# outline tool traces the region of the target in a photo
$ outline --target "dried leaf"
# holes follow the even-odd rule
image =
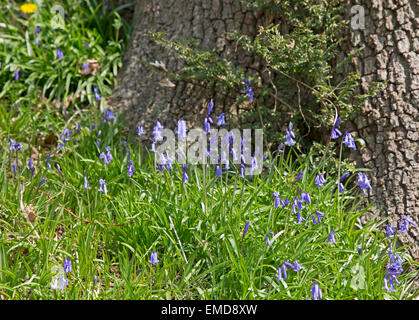
[[[177,86],[173,83],[166,77],[167,78],[165,78],[161,80],[160,80],[158,84],[163,87],[175,88],[173,87]]]

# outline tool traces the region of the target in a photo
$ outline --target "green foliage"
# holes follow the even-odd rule
[[[64,102],[72,93],[82,101],[90,103],[94,101],[93,87],[97,87],[102,95],[107,95],[111,93],[111,87],[115,84],[117,71],[121,65],[122,54],[127,37],[129,26],[121,18],[118,12],[122,7],[108,10],[94,1],[83,1],[67,0],[60,4],[64,9],[64,20],[59,12],[52,10],[53,3],[44,1],[37,11],[30,15],[21,13],[18,6],[14,2],[3,5],[0,14],[0,60],[2,67],[0,78],[0,97],[19,103],[37,98],[46,97],[50,101],[55,100],[60,103]],[[81,65],[89,59],[96,60],[100,68],[99,72],[86,75],[80,74]],[[63,54],[63,59],[57,59],[57,52],[58,48]],[[14,73],[19,71],[19,80],[15,81]],[[35,28],[39,28],[39,34],[35,34]],[[38,36],[39,45],[35,44]]]
[[[411,260],[404,247],[394,249],[403,259],[403,273],[397,277],[400,284],[396,286],[396,293],[382,290],[386,266],[390,261],[387,255],[390,247],[396,248],[397,238],[386,238],[382,230],[384,222],[373,218],[366,226],[361,224],[359,218],[368,208],[360,209],[363,198],[354,173],[345,183],[345,191],[339,195],[336,182],[344,172],[356,172],[340,161],[329,167],[324,165],[334,154],[323,155],[319,146],[314,146],[307,156],[303,156],[294,148],[287,154],[272,153],[263,161],[264,171],[260,176],[241,178],[239,166],[233,165],[218,178],[214,167],[207,166],[205,176],[201,166],[190,165],[187,172],[190,180],[183,184],[181,164],[175,163],[171,171],[160,172],[156,169],[153,155],[145,153],[142,146],[122,134],[124,126],[117,114],[114,120],[103,123],[103,113],[97,110],[74,113],[71,121],[59,113],[49,110],[37,110],[23,102],[19,108],[13,108],[6,112],[6,106],[0,104],[0,119],[8,113],[10,125],[0,124],[0,296],[4,299],[297,299],[311,300],[311,286],[317,281],[325,299],[412,299],[417,293],[412,285],[419,269],[418,263]],[[48,146],[30,137],[47,135],[52,127],[57,136],[65,127],[70,128],[70,139],[63,148],[55,149],[55,144]],[[69,283],[63,290],[51,290],[52,280],[62,272],[64,258],[72,260],[72,272],[65,275]],[[293,199],[300,195],[300,190],[310,193],[311,203],[304,203],[300,214],[306,220],[298,224],[292,208]],[[277,280],[278,268],[283,262],[296,260],[304,267],[297,272],[288,269],[288,280]],[[288,206],[274,208],[273,192],[292,201]],[[8,135],[24,145],[18,154],[9,152]],[[32,205],[37,217],[31,224],[27,221],[20,203],[26,208]],[[114,161],[104,164],[99,154],[110,145]],[[314,182],[316,174],[327,170],[325,186],[317,187]],[[313,224],[311,216],[316,209],[326,214],[320,224]],[[99,179],[105,179],[108,187],[108,196],[99,191]],[[127,176],[128,159],[133,161],[136,170],[131,178]],[[151,266],[149,261],[152,250],[158,252],[159,263]],[[34,157],[35,174],[32,176],[27,164],[30,157]],[[18,164],[16,176],[10,166],[9,157]],[[335,231],[336,244],[327,241],[331,230]],[[52,169],[48,169],[45,159],[48,153],[52,154],[50,161]],[[99,148],[95,142],[100,129],[102,139]],[[247,220],[251,226],[243,238],[243,231]],[[304,170],[302,180],[296,181],[297,173]],[[87,179],[89,190],[83,189],[84,175]],[[37,191],[42,176],[47,179],[41,188]],[[56,169],[56,164],[61,166],[61,174]],[[82,130],[75,129],[80,121]],[[268,248],[266,235],[272,244]],[[93,131],[90,123],[96,123]],[[64,209],[70,210],[77,218]]]

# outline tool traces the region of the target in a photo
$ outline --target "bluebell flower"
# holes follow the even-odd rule
[[[219,127],[223,125],[226,125],[225,117],[225,113],[221,113],[220,116],[217,117],[217,126]]]
[[[219,165],[217,165],[216,168],[217,176],[218,178],[222,177],[222,171]]]
[[[356,150],[356,146],[353,139],[352,138],[351,134],[347,131],[346,132],[343,140],[343,144],[345,144],[348,148],[352,148],[352,149]]]
[[[38,47],[40,45],[40,41],[38,36],[37,35],[35,39],[35,43]]]
[[[29,169],[31,170],[31,174],[33,175],[35,170],[35,167],[33,165],[33,158],[31,158],[30,157],[29,162],[28,166],[29,164]]]
[[[384,285],[383,289],[389,291],[394,292],[396,291],[394,287],[394,281],[396,284],[400,284],[396,277],[397,276],[401,274],[403,272],[402,265],[401,265],[403,261],[398,254],[397,257],[397,262],[393,254],[392,249],[389,254],[390,257],[392,261],[392,263],[386,266],[386,274],[384,277]],[[388,284],[390,284],[390,289],[388,288]]]
[[[13,151],[18,151],[22,149],[22,145],[19,143],[10,138],[9,139],[10,145],[9,150],[11,151],[15,150]]]
[[[322,294],[321,290],[318,285],[319,284],[315,283],[314,284],[311,290],[312,292],[312,298],[313,300],[317,300],[322,299]]]
[[[86,62],[85,61],[82,65],[82,69],[89,69],[89,64]]]
[[[388,238],[392,236],[395,236],[395,232],[397,229],[397,227],[392,227],[388,224],[385,226],[386,230],[386,237]]]
[[[304,170],[300,170],[297,175],[296,180],[296,182],[299,182],[302,178],[304,174]]]
[[[46,179],[44,176],[40,181],[38,188],[39,187],[40,187],[45,183]]]
[[[342,193],[345,189],[344,185],[342,184],[344,183],[339,183],[338,188],[339,186],[339,193]]]
[[[362,247],[358,247],[358,255],[361,255],[363,248]]]
[[[274,206],[275,208],[279,207],[280,200],[279,195],[279,193],[275,191],[272,195],[272,196],[274,199]]]
[[[15,70],[14,75],[15,81],[18,81],[19,79],[19,70],[17,70],[19,69]]]
[[[324,213],[321,212],[316,210],[316,211],[313,212],[317,215],[317,222],[316,219],[314,216],[315,215],[312,215],[313,221],[314,224],[318,223],[321,224],[321,218],[325,216]]]
[[[67,258],[65,258],[64,263],[64,271],[65,273],[70,272],[72,272],[72,269],[71,260]]]
[[[359,173],[358,174],[358,187],[359,185],[362,189],[364,195],[366,195],[366,189],[371,189],[372,191],[372,188],[366,174],[361,172]]]
[[[95,99],[96,101],[100,101],[101,99],[101,97],[98,92],[98,88],[94,87],[93,89],[94,91]]]
[[[61,168],[59,164],[57,163],[56,162],[55,166],[58,172],[61,174]]]
[[[213,122],[212,118],[210,116],[210,112],[211,114],[214,104],[212,99],[211,99],[208,107],[207,114],[207,115],[204,120],[204,130],[207,135],[210,131],[210,124],[214,123]]]
[[[282,144],[279,144],[278,148],[278,152],[280,153],[284,153],[283,147],[284,149],[284,143],[280,143]]]
[[[277,280],[282,280],[282,279],[286,280],[288,278],[287,275],[286,269],[291,269],[298,273],[299,269],[300,271],[302,267],[303,266],[298,263],[298,260],[294,260],[294,265],[287,261],[286,261],[279,267],[278,268],[278,275]],[[282,276],[281,273],[281,266],[282,268]]]
[[[315,184],[319,187],[326,183],[327,181],[325,179],[323,174],[318,174],[315,179]]]
[[[335,231],[331,231],[330,235],[329,236],[327,242],[329,243],[333,243],[333,244],[337,243],[335,241]]]
[[[155,152],[155,143],[158,141],[163,139],[161,131],[162,131],[163,127],[159,121],[157,120],[152,132],[153,136],[153,141],[151,151]]]
[[[137,129],[137,135],[140,136],[144,134],[145,134],[145,132],[142,125],[139,125]]]
[[[416,226],[416,225],[413,221],[410,216],[406,216],[408,217],[402,217],[401,219],[400,232],[403,233],[408,231],[408,223],[409,223],[414,226]]]
[[[245,78],[244,77],[243,81],[247,87],[246,89],[241,92],[243,93],[247,93],[247,95],[250,101],[253,101],[254,95],[253,89],[249,80]]]
[[[87,41],[85,41],[84,46],[84,48],[87,48],[89,44]]]
[[[68,284],[68,280],[66,280],[64,275],[58,275],[53,278],[52,281],[51,289],[64,291]]]
[[[271,245],[271,243],[269,239],[269,235],[273,235],[274,234],[271,230],[266,236],[265,239],[269,248]]]
[[[100,145],[101,139],[99,139],[95,142],[98,147],[99,149],[100,147]]]
[[[69,137],[69,129],[67,128],[65,128],[61,134],[60,136],[62,141],[65,142],[69,141],[70,140]]]
[[[83,188],[86,190],[90,189],[89,188],[87,178],[85,174],[84,179],[84,184]]]
[[[295,145],[296,143],[295,139],[295,135],[293,131],[293,125],[290,121],[289,126],[286,131],[286,140],[285,145],[289,146],[290,147]]]
[[[59,60],[63,59],[64,56],[62,51],[58,48],[57,51],[57,59]]]
[[[40,28],[38,27],[37,26],[34,30],[34,34],[36,35],[40,32]]]
[[[281,267],[280,265],[277,269],[278,271],[278,275],[276,280],[279,281],[283,280],[282,276]]]
[[[297,197],[294,199],[293,206],[293,213],[297,213],[295,212],[302,210],[303,208],[301,200]],[[297,208],[299,209],[296,209]]]
[[[148,262],[153,265],[154,264],[160,263],[159,262],[159,260],[157,258],[157,252],[154,252],[154,250],[151,254],[150,260]]]
[[[297,224],[299,224],[303,221],[306,221],[306,219],[302,217],[300,212],[298,212],[296,213],[297,217]]]
[[[104,112],[104,118],[108,121],[110,121],[114,119],[114,115],[112,111],[110,109],[106,109]]]
[[[132,177],[135,171],[135,167],[133,165],[133,161],[131,160],[129,160],[129,164],[127,168],[128,177]]]
[[[106,194],[104,195],[107,195],[107,187],[106,183],[104,179],[101,179],[99,180],[100,188],[97,190]]]
[[[14,160],[12,165],[13,167],[14,175],[16,175],[17,171],[17,165],[15,161]]]
[[[64,146],[64,144],[59,143],[57,146],[57,149],[65,147]]]
[[[305,193],[302,189],[301,192],[301,201],[303,202],[307,202],[305,203],[311,204],[311,200],[310,196],[306,191]]]
[[[94,130],[96,126],[95,123],[91,123],[91,130],[93,131]]]
[[[344,182],[350,175],[350,173],[345,173],[345,174],[341,176],[339,181],[342,182]]]
[[[103,159],[105,165],[106,164],[110,162],[114,160],[113,159],[112,155],[110,151],[111,151],[111,148],[109,146],[105,148],[106,153],[105,155],[105,152],[102,152],[100,155],[100,159]]]
[[[183,183],[184,183],[189,179],[187,174],[187,170],[188,166],[187,164],[183,164],[182,166],[183,176],[182,174]]]
[[[187,130],[186,121],[182,118],[178,121],[177,128],[177,133],[178,137],[182,140],[185,140],[187,137]]]
[[[332,129],[331,138],[331,139],[335,139],[339,138],[342,134],[337,128],[337,127],[341,122],[341,121],[340,117],[338,117]]]
[[[247,221],[245,225],[245,226],[242,237],[244,238],[244,237],[248,231],[250,226],[250,221]]]

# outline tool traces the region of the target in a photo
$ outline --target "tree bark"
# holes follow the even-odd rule
[[[183,81],[176,82],[174,88],[158,85],[165,77],[164,73],[152,73],[150,67],[139,62],[151,63],[158,61],[164,62],[169,72],[177,72],[184,66],[184,62],[177,59],[170,53],[144,34],[150,30],[167,33],[169,39],[193,38],[199,41],[200,45],[206,49],[213,49],[222,57],[227,58],[237,66],[252,74],[258,73],[261,68],[262,62],[238,46],[226,34],[236,29],[251,36],[256,35],[256,26],[267,22],[262,20],[261,11],[245,7],[235,0],[137,0],[135,5],[134,24],[130,43],[124,56],[123,67],[119,73],[118,84],[110,100],[110,104],[125,115],[131,129],[140,123],[149,130],[158,119],[164,126],[174,128],[176,121],[183,117],[189,125],[202,127],[208,104],[210,99],[214,99],[214,115],[223,112],[233,117],[239,113],[241,108],[246,108],[246,105],[238,106],[234,105],[235,94],[222,94],[213,87],[208,88],[202,83],[187,83]]]
[[[353,153],[360,166],[370,168],[373,191],[369,193],[369,200],[375,200],[382,217],[390,216],[390,223],[393,227],[399,225],[401,217],[410,216],[418,226],[419,208],[419,142],[418,108],[419,102],[419,22],[418,5],[415,0],[352,0],[350,5],[362,5],[365,10],[365,30],[351,30],[350,47],[354,49],[365,47],[360,58],[354,58],[354,66],[361,79],[362,91],[366,93],[372,81],[388,81],[383,90],[367,102],[353,123],[353,127],[359,136],[366,141],[366,148],[360,152]],[[418,227],[410,226],[408,233],[402,234],[400,238],[403,244],[412,244],[410,251],[414,259],[419,260],[419,238]]]

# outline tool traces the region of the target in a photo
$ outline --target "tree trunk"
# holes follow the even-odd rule
[[[361,167],[371,168],[373,173],[369,174],[374,191],[369,193],[369,200],[375,200],[378,208],[382,209],[381,216],[391,215],[391,224],[395,226],[402,216],[410,215],[418,225],[419,208],[418,127],[419,78],[419,21],[416,0],[349,0],[345,11],[349,20],[352,5],[361,5],[365,10],[365,28],[361,30],[352,30],[346,35],[350,38],[348,50],[364,47],[361,57],[354,60],[354,67],[361,76],[363,93],[372,81],[388,80],[385,89],[367,103],[352,125],[357,134],[366,141],[366,149],[354,153]],[[202,126],[209,101],[212,97],[215,103],[214,114],[225,112],[233,117],[242,111],[234,104],[235,94],[223,94],[202,84],[194,84],[178,81],[173,88],[161,85],[165,73],[152,73],[149,67],[139,62],[163,61],[170,72],[176,72],[185,65],[144,34],[149,30],[166,32],[169,38],[196,38],[204,48],[213,49],[247,73],[260,76],[265,84],[270,82],[264,76],[264,63],[242,49],[228,37],[227,33],[237,29],[251,37],[257,34],[257,25],[265,25],[272,21],[259,10],[242,6],[235,0],[136,0],[134,17],[135,21],[130,44],[124,57],[124,65],[119,74],[119,82],[110,101],[113,107],[122,111],[131,129],[141,123],[149,131],[157,119],[165,126],[174,128],[177,120],[183,116],[190,126]],[[402,242],[414,244],[411,253],[415,259],[419,259],[418,228],[412,226],[407,234],[401,236]],[[283,33],[288,32],[285,22],[281,26]]]
[[[390,223],[393,227],[399,225],[401,217],[410,216],[418,226],[419,208],[419,178],[418,153],[419,147],[418,140],[419,70],[419,29],[418,6],[414,0],[352,0],[350,5],[361,5],[365,11],[365,29],[351,30],[350,44],[353,49],[364,47],[361,57],[354,59],[354,65],[357,73],[361,75],[362,91],[366,93],[371,81],[388,81],[383,90],[367,102],[353,124],[354,128],[366,142],[366,148],[360,152],[354,153],[360,165],[372,169],[371,176],[373,190],[369,195],[369,200],[375,200],[383,218],[390,215]],[[418,228],[411,226],[408,233],[400,237],[403,244],[414,244],[410,251],[414,259],[419,260],[419,237]]]
[[[122,111],[129,123],[131,129],[140,123],[150,129],[158,119],[164,126],[174,128],[176,121],[183,117],[189,125],[202,127],[209,100],[214,99],[214,115],[223,112],[232,116],[236,115],[240,112],[239,107],[234,105],[234,94],[222,94],[213,87],[208,89],[204,84],[194,84],[181,81],[176,82],[174,87],[168,87],[160,82],[166,78],[164,73],[152,73],[150,67],[139,62],[153,63],[158,60],[164,63],[169,72],[176,72],[184,66],[183,62],[173,57],[173,54],[164,49],[144,34],[149,31],[165,32],[169,39],[193,38],[199,41],[200,45],[206,49],[213,49],[223,57],[228,57],[235,65],[252,74],[257,73],[261,68],[261,62],[250,54],[238,46],[226,34],[236,29],[251,36],[255,35],[257,31],[256,26],[264,23],[261,11],[243,6],[236,0],[137,0],[135,5],[134,24],[130,43],[124,56],[123,67],[119,73],[119,82],[109,103],[116,109]]]

